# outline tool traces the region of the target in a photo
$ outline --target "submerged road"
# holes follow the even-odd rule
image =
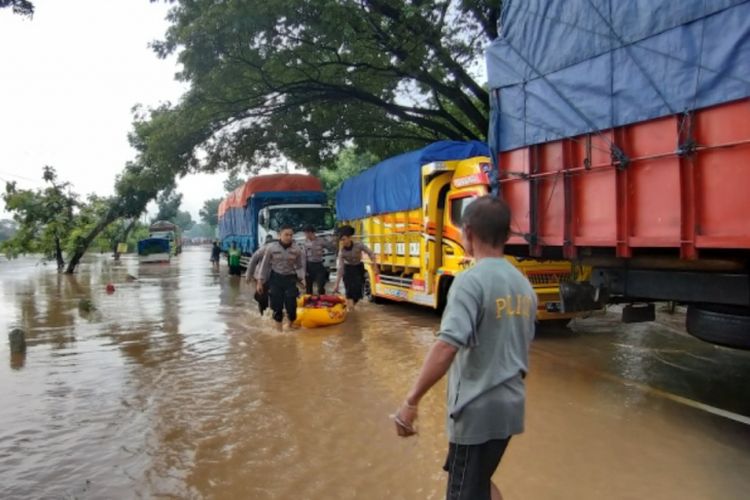
[[[419,435],[406,441],[396,437],[388,417],[402,399],[432,341],[440,319],[430,311],[411,306],[365,304],[341,325],[321,330],[277,333],[268,318],[258,318],[249,285],[210,269],[208,248],[190,248],[170,265],[141,266],[131,257],[116,265],[103,255],[90,257],[76,276],[63,276],[29,258],[0,262],[0,331],[20,326],[29,332],[26,356],[11,355],[6,339],[0,347],[0,498],[435,499],[444,498],[444,384],[440,384],[420,405]],[[533,345],[525,434],[513,439],[495,478],[507,499],[745,499],[750,489],[750,353],[708,345],[685,334],[680,315],[660,313],[658,322],[624,326],[612,312],[574,321],[570,330],[540,331]],[[82,299],[93,303],[95,310],[79,307]],[[106,283],[115,284],[115,294],[105,294]]]

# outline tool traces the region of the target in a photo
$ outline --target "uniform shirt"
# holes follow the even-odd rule
[[[247,277],[252,278],[258,280],[260,273],[260,264],[270,243],[270,242],[260,247],[253,255],[250,261],[247,271]]]
[[[449,370],[447,428],[450,442],[469,445],[480,444],[492,439],[503,439],[524,431],[525,387],[523,378],[528,370],[528,350],[533,337],[537,303],[536,294],[525,276],[504,258],[486,258],[480,260],[475,266],[459,274],[452,284],[438,335],[438,339],[459,348]]]
[[[304,250],[297,244],[293,242],[286,249],[279,241],[269,243],[264,255],[258,275],[260,280],[267,283],[272,271],[281,275],[290,275],[296,273],[299,279],[303,280],[305,276],[305,263]]]
[[[353,242],[351,247],[347,249],[348,248],[342,246],[339,250],[339,254],[337,268],[339,274],[343,275],[345,265],[359,265],[362,261],[362,252],[366,253],[374,264],[375,260],[375,254],[367,246],[360,242]]]
[[[230,248],[228,252],[228,264],[231,266],[240,266],[241,252],[238,248]]]
[[[323,262],[323,257],[326,249],[333,251],[335,251],[335,244],[322,237],[317,237],[312,240],[304,240],[304,246],[306,254],[306,261],[309,263],[319,263]]]

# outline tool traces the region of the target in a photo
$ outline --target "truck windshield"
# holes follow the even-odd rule
[[[334,217],[331,209],[324,207],[305,207],[293,208],[289,208],[270,209],[269,220],[269,229],[275,231],[279,231],[282,226],[289,225],[293,227],[296,232],[302,231],[308,225],[315,227],[316,231],[324,231],[333,229],[334,225]]]
[[[474,201],[479,197],[475,196],[467,196],[460,198],[455,198],[451,200],[451,206],[450,210],[451,218],[451,223],[456,227],[461,227],[461,223],[463,215],[469,204]]]

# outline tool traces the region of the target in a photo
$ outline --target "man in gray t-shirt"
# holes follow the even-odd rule
[[[449,376],[447,431],[449,439],[449,452],[444,468],[449,473],[447,499],[491,500],[503,498],[491,479],[512,435],[523,432],[525,397],[524,378],[528,370],[528,351],[533,334],[538,300],[526,277],[503,257],[504,244],[509,232],[510,213],[506,204],[497,198],[485,196],[469,204],[462,220],[463,243],[466,254],[475,257],[476,265],[456,277],[450,289],[437,340],[428,354],[416,382],[394,417],[398,434],[405,437],[413,435],[418,403],[425,393],[447,372]]]

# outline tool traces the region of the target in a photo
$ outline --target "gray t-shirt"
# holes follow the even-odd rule
[[[447,430],[450,442],[460,444],[480,444],[492,439],[501,439],[523,432],[525,397],[524,377],[528,369],[528,350],[534,334],[537,300],[534,290],[524,275],[504,258],[486,258],[457,276],[451,287],[438,335],[438,339],[459,348],[449,370]]]

